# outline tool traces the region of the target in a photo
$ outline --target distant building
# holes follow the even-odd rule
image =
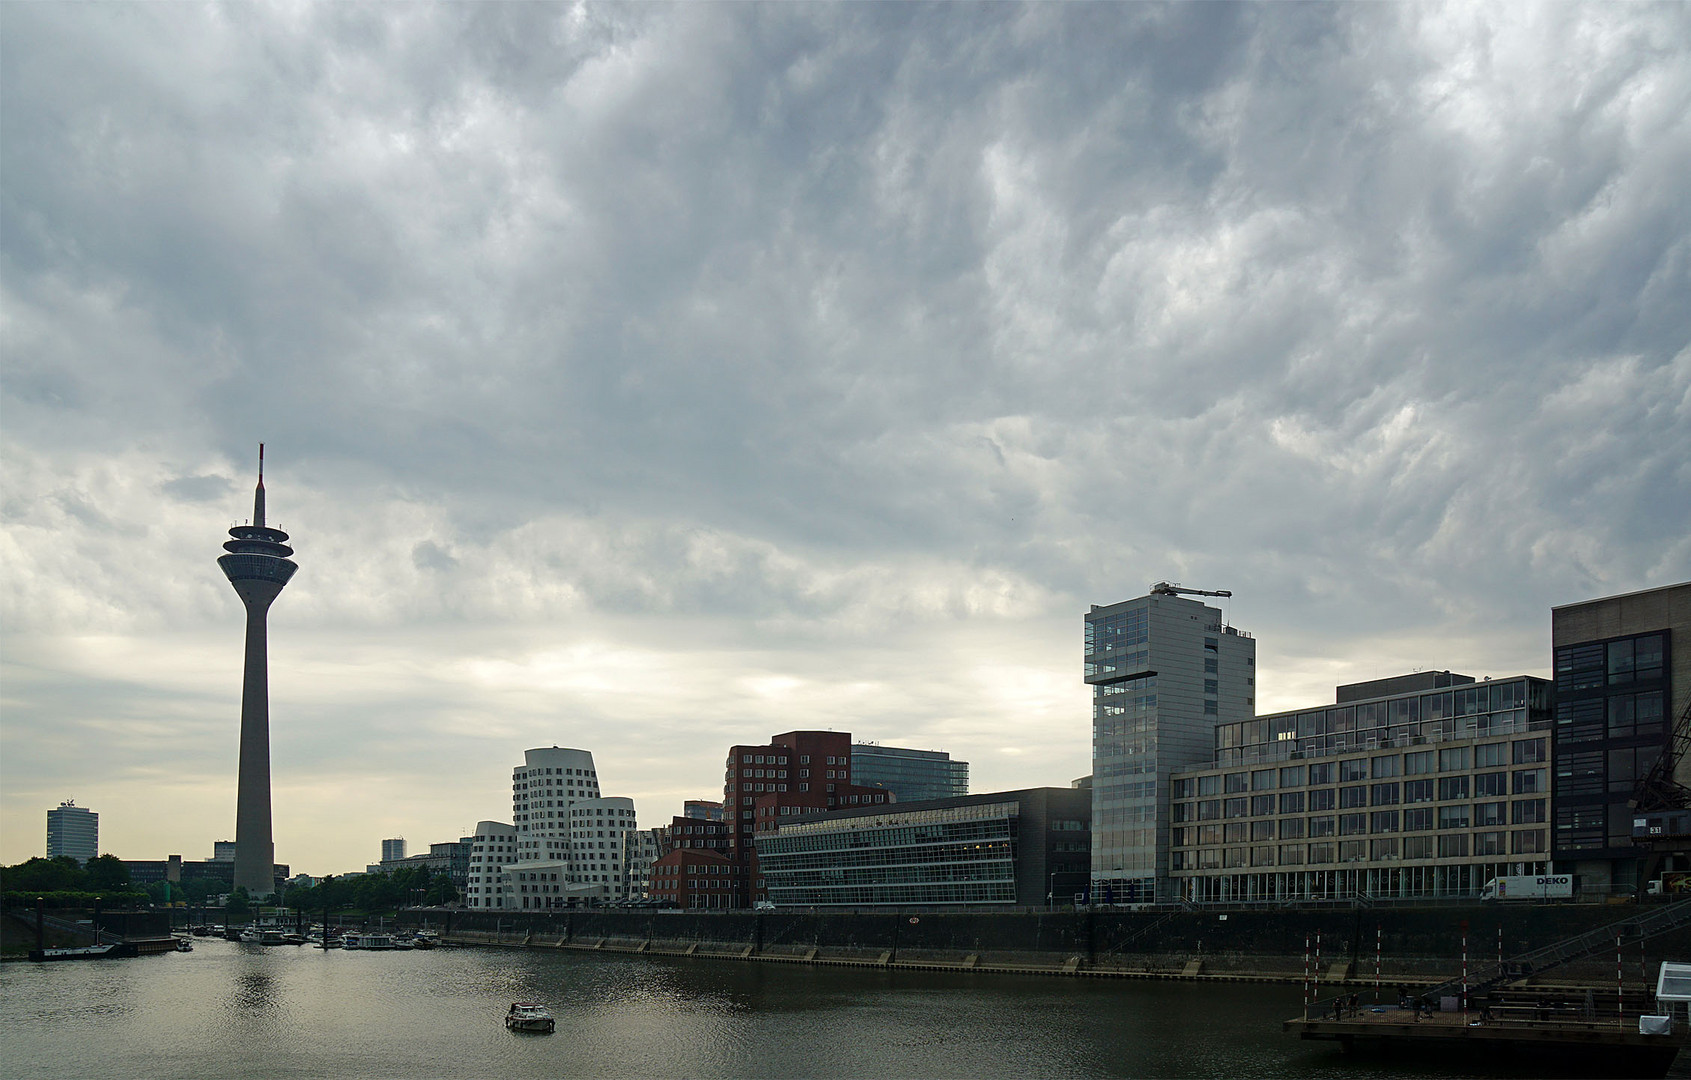
[[[1551,612],[1556,696],[1555,733],[1556,746],[1553,849],[1559,867],[1580,877],[1584,888],[1634,889],[1645,852],[1632,842],[1633,811],[1628,805],[1672,739],[1675,721],[1691,708],[1691,581],[1659,588],[1555,607]],[[1679,759],[1681,774],[1661,781],[1691,787],[1691,754]]]
[[[236,845],[235,841],[220,840],[214,842],[214,854],[210,857],[210,861],[233,863],[235,859]]]
[[[160,882],[179,883],[183,877],[183,863],[181,855],[171,855],[165,860],[122,860],[130,875],[131,885],[143,886]]]
[[[686,800],[684,804],[683,817],[694,820],[723,821],[723,806],[721,802],[705,800]]]
[[[882,788],[894,794],[899,802],[904,802],[961,797],[969,793],[969,763],[961,761],[952,761],[948,752],[885,746],[873,743],[855,743],[852,748],[853,780],[859,786]]]
[[[1091,793],[1073,788],[1035,788],[921,802],[850,808],[782,821],[773,832],[758,834],[758,857],[769,900],[781,907],[867,908],[929,905],[998,907],[1071,903],[1086,894],[1089,879]],[[677,851],[677,862],[691,862]]]
[[[1225,624],[1221,610],[1174,593],[1179,589],[1159,583],[1148,595],[1108,606],[1093,606],[1085,616],[1084,679],[1093,689],[1092,875],[1094,896],[1122,902],[1152,901],[1168,895],[1169,777],[1176,770],[1214,761],[1216,727],[1254,717],[1255,643],[1251,636]]]
[[[83,807],[77,807],[72,800],[66,799],[58,808],[47,811],[47,842],[46,853],[48,858],[67,857],[75,859],[81,865],[98,856],[98,814]]]
[[[381,842],[381,859],[383,863],[407,859],[407,847],[405,839],[401,838],[385,839]]]

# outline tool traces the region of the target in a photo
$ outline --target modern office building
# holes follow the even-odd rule
[[[1679,776],[1653,776],[1654,767],[1672,741],[1675,721],[1690,723],[1685,714],[1691,707],[1691,582],[1552,608],[1552,636],[1556,693],[1556,742],[1553,846],[1559,869],[1579,876],[1585,888],[1635,889],[1645,853],[1632,840],[1633,799],[1650,784],[1691,788],[1691,755],[1678,761]]]
[[[75,859],[80,865],[98,856],[98,814],[83,807],[77,807],[72,799],[66,799],[55,809],[47,811],[46,854],[48,858],[67,857]]]
[[[779,907],[860,908],[870,907],[1043,905],[1070,902],[1085,895],[1089,880],[1091,793],[1073,788],[1036,788],[921,802],[838,809],[830,813],[788,819],[758,837],[758,856],[768,898]]]
[[[885,746],[874,743],[857,743],[852,746],[853,781],[860,786],[882,788],[893,794],[899,802],[906,802],[960,797],[968,794],[969,763],[951,760],[948,752]]]
[[[1552,700],[1551,683],[1527,675],[1482,681],[1448,672],[1425,672],[1339,687],[1332,705],[1279,713],[1217,727],[1212,763],[1176,771],[1170,781],[1170,857],[1176,897],[1197,902],[1472,895],[1492,876],[1550,871],[1549,816]]]
[[[1104,902],[1152,901],[1169,893],[1169,780],[1175,771],[1213,762],[1216,727],[1253,718],[1255,694],[1255,642],[1249,635],[1225,623],[1221,610],[1180,595],[1181,587],[1160,583],[1146,596],[1107,606],[1094,606],[1085,617],[1085,682],[1093,687],[1092,860],[1093,897]]]
[[[756,834],[772,829],[792,815],[820,813],[849,806],[885,804],[893,799],[886,791],[853,784],[850,734],[830,731],[795,731],[773,736],[769,744],[732,746],[726,759],[723,807],[728,856],[734,867],[738,906],[743,907],[764,898],[762,881],[757,871]]]
[[[381,841],[381,861],[385,863],[390,862],[395,862],[406,859],[406,841],[402,838],[394,838]]]
[[[481,821],[476,824],[475,834],[469,839],[471,846],[464,900],[466,907],[477,910],[508,909],[517,905],[508,901],[505,865],[519,861],[518,831],[514,825],[492,821]]]
[[[230,538],[218,563],[243,603],[246,614],[246,626],[239,751],[234,884],[258,899],[276,892],[272,822],[267,661],[267,615],[269,607],[299,567],[292,561],[287,532],[266,527],[263,475],[263,447],[261,443],[252,523],[229,529]]]

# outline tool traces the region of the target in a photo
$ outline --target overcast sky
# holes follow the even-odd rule
[[[3,862],[43,853],[46,810],[68,796],[100,813],[102,849],[126,858],[204,857],[233,831],[243,612],[215,563],[227,527],[250,516],[257,442],[266,442],[270,522],[292,532],[301,569],[270,613],[276,858],[312,874],[359,869],[401,834],[416,851],[510,814],[510,772],[530,746],[592,749],[605,793],[633,796],[643,826],[665,823],[687,797],[720,797],[725,747],[804,727],[950,753],[971,763],[974,791],[1066,783],[1090,771],[1089,697],[1081,679],[1082,613],[1169,579],[1234,593],[1227,617],[1258,638],[1262,711],[1330,701],[1334,684],[1438,666],[1483,676],[1548,672],[1550,606],[1691,578],[1691,5],[977,5],[21,4],[0,4],[0,314],[3,318]]]

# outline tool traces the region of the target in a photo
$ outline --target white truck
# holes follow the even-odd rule
[[[1573,895],[1574,876],[1565,874],[1547,875],[1524,875],[1493,877],[1483,886],[1480,897],[1481,901],[1506,900],[1535,900],[1570,899]]]

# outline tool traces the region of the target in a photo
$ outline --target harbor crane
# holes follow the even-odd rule
[[[1165,581],[1161,581],[1154,584],[1150,589],[1151,595],[1191,595],[1221,597],[1231,597],[1231,592],[1227,590],[1213,591],[1185,587],[1179,584]]]

